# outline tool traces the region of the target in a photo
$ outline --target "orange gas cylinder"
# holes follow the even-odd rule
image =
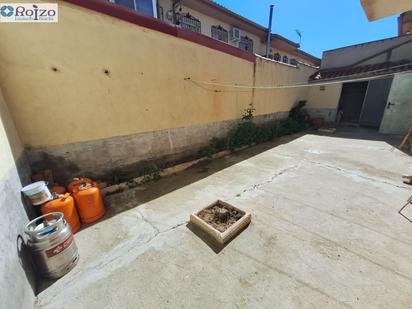
[[[75,233],[79,230],[80,226],[80,222],[77,210],[72,196],[68,192],[64,196],[50,201],[46,203],[41,206],[41,211],[43,215],[53,212],[62,212],[64,215],[64,219],[67,221],[71,228],[73,233]]]
[[[83,223],[91,223],[96,221],[102,217],[105,212],[102,197],[100,191],[95,182],[87,183],[89,182],[73,186],[73,195],[79,212],[80,218]]]
[[[67,187],[68,191],[71,193],[73,193],[73,189],[74,187],[83,183],[92,183],[93,181],[91,179],[83,177],[78,177],[80,178],[73,178],[73,179],[69,184]]]

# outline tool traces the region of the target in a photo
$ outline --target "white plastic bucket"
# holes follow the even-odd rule
[[[45,181],[40,181],[33,183],[23,187],[21,191],[30,199],[32,204],[35,205],[40,205],[52,199],[52,195],[49,190]]]

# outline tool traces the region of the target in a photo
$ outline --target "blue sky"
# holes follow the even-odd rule
[[[298,38],[294,29],[299,29],[303,34],[302,38],[301,49],[321,58],[322,51],[369,41],[392,37],[397,35],[397,15],[373,22],[368,22],[365,14],[361,7],[359,0],[276,0],[278,1],[260,0],[251,1],[243,0],[214,0],[218,3],[237,13],[266,27],[268,23],[269,5],[275,4],[272,32],[279,34],[298,43]]]

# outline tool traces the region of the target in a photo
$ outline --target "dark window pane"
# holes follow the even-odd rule
[[[115,4],[116,3],[123,6],[127,7],[134,10],[135,9],[134,4],[134,0],[115,0]]]
[[[137,8],[138,11],[146,15],[150,16],[154,16],[153,8],[153,4],[152,0],[136,0]]]

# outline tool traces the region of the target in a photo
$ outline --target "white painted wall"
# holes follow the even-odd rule
[[[20,191],[22,187],[22,183],[21,178],[25,178],[22,169],[24,165],[22,163],[23,149],[19,139],[7,106],[0,91],[0,205],[0,216],[1,220],[0,231],[0,308],[33,308],[35,296],[34,293],[34,278],[30,268],[28,252],[22,244],[24,236],[23,230],[25,225],[29,220],[22,202]]]

